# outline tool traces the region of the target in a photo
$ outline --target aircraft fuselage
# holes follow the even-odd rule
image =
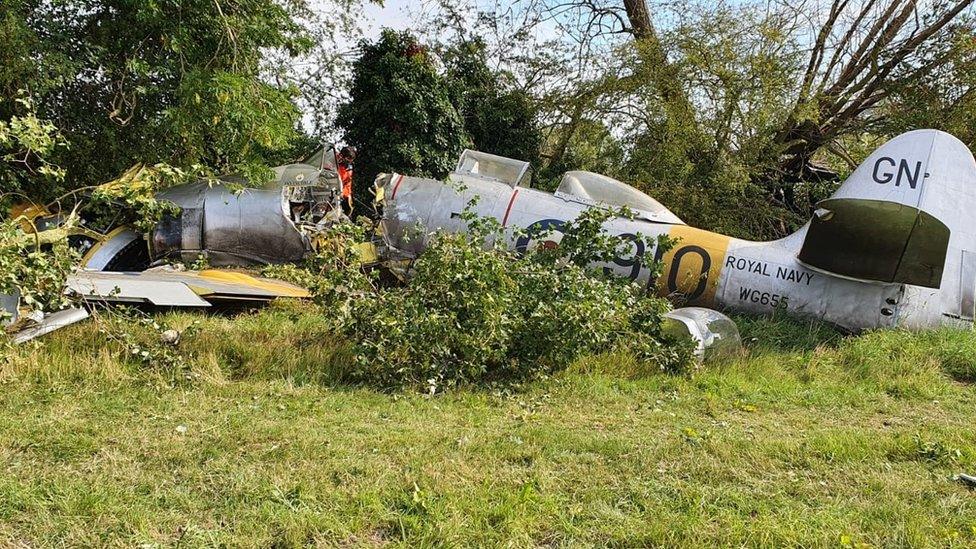
[[[925,318],[905,318],[906,310],[902,308],[907,285],[855,280],[816,270],[801,263],[796,257],[807,227],[785,239],[763,243],[738,239],[676,223],[653,222],[640,219],[613,218],[605,223],[605,230],[633,244],[621,247],[621,255],[602,267],[673,301],[676,306],[690,305],[767,314],[779,309],[786,313],[822,319],[850,330],[917,324]],[[396,175],[389,179],[385,189],[384,232],[393,247],[412,255],[420,252],[431,232],[465,230],[460,214],[474,197],[478,197],[473,209],[478,215],[496,217],[506,228],[507,246],[517,250],[540,244],[515,234],[514,228],[540,227],[553,231],[546,239],[558,239],[561,225],[592,205],[569,197],[497,182],[467,182],[463,192],[440,181]],[[667,235],[677,242],[667,251],[657,248],[659,235]],[[647,257],[659,260],[664,266],[658,277],[648,265]],[[428,237],[419,235],[413,228],[426,227]],[[915,289],[931,294],[926,288]]]

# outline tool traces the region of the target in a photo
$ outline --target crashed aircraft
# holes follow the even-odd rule
[[[88,307],[101,302],[164,307],[195,307],[259,305],[280,297],[310,298],[308,290],[279,281],[226,270],[181,271],[170,266],[170,262],[194,263],[203,257],[209,266],[249,266],[298,261],[313,249],[316,228],[345,219],[339,205],[341,190],[334,147],[327,145],[303,161],[274,168],[275,179],[257,188],[238,177],[198,181],[166,189],[158,197],[177,204],[180,214],[166,217],[147,236],[110,220],[105,224],[79,222],[77,212],[66,215],[35,206],[15,207],[12,218],[21,219],[26,231],[51,238],[67,238],[70,244],[82,253],[81,269],[68,277],[66,290],[80,297]],[[20,343],[88,317],[87,308],[78,307],[32,319],[11,338]],[[18,295],[0,295],[0,311],[8,312],[6,324],[18,326]],[[106,186],[142,184],[142,166],[136,166]]]
[[[179,215],[165,217],[147,237],[126,227],[116,227],[101,235],[86,235],[92,241],[86,246],[82,264],[85,269],[108,271],[140,271],[172,260],[190,264],[203,256],[211,266],[250,266],[300,261],[312,248],[315,227],[343,219],[339,202],[341,191],[334,146],[326,145],[303,161],[272,168],[276,177],[265,185],[256,186],[239,177],[231,176],[215,180],[201,180],[165,189],[157,197],[179,206]],[[123,181],[138,180],[137,175],[129,173],[119,179]]]
[[[821,319],[851,331],[889,327],[926,328],[942,325],[971,326],[976,312],[976,228],[967,215],[976,202],[976,160],[964,144],[950,135],[933,129],[905,133],[882,146],[851,174],[834,195],[818,204],[813,219],[793,235],[773,242],[751,242],[691,227],[653,198],[613,178],[582,171],[567,172],[554,194],[532,189],[529,163],[475,151],[465,151],[447,182],[398,174],[377,177],[377,200],[383,211],[377,232],[382,239],[365,257],[366,262],[402,263],[418,256],[436,231],[466,231],[460,214],[476,196],[475,214],[496,217],[506,229],[506,245],[517,251],[558,239],[561,226],[587,208],[628,208],[635,216],[611,219],[604,227],[629,245],[605,268],[671,300],[680,307],[668,315],[674,327],[698,341],[699,354],[734,343],[738,338],[734,324],[717,310],[767,313],[780,309],[788,314]],[[212,266],[257,265],[298,261],[314,249],[315,228],[342,220],[334,151],[326,148],[302,162],[275,168],[276,178],[271,184],[239,192],[243,181],[197,182],[168,189],[160,196],[178,204],[182,211],[158,224],[147,239],[125,226],[99,232],[88,228],[71,236],[82,244],[85,269],[70,278],[69,287],[89,301],[120,301],[169,306],[206,306],[231,300],[259,303],[282,296],[307,297],[305,289],[241,274],[227,280],[226,271],[180,272],[151,267],[171,261],[191,262],[204,255]],[[84,317],[76,311],[55,319],[50,329]],[[655,278],[645,259],[662,261],[664,274]],[[655,246],[661,234],[678,242],[668,251]],[[536,240],[515,228],[549,231]],[[39,217],[39,229],[58,222]]]
[[[507,246],[518,251],[541,244],[513,229],[550,229],[549,239],[558,239],[560,227],[588,207],[626,207],[636,214],[633,219],[618,218],[607,221],[605,228],[630,244],[606,268],[682,305],[757,313],[779,311],[824,320],[851,331],[891,327],[926,328],[944,325],[971,327],[976,311],[976,225],[971,216],[976,204],[976,159],[963,143],[945,132],[919,129],[894,138],[870,155],[830,198],[819,203],[812,220],[793,235],[771,242],[752,242],[690,227],[656,200],[623,183],[602,175],[579,171],[566,173],[554,194],[529,188],[528,163],[467,150],[447,182],[398,174],[382,175],[377,182],[384,209],[381,227],[390,254],[412,259],[421,252],[433,232],[467,230],[459,215],[476,196],[475,214],[497,218],[506,229]],[[663,274],[656,279],[643,260],[649,257],[663,262]],[[667,252],[654,246],[658,236],[669,235],[677,244]],[[426,230],[418,239],[417,226]]]

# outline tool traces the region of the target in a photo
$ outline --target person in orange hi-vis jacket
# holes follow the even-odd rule
[[[353,164],[355,160],[357,151],[356,147],[350,146],[344,146],[336,156],[336,162],[338,174],[342,184],[341,194],[342,198],[342,207],[346,215],[351,215],[353,207],[352,182],[353,180]]]

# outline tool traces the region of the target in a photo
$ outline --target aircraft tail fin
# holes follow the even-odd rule
[[[966,145],[951,135],[937,130],[918,130],[903,134],[887,142],[868,157],[830,198],[820,202],[805,235],[798,259],[811,267],[856,279],[905,284],[934,288],[944,287],[943,280],[958,280],[963,261],[973,261],[972,272],[976,278],[976,224],[971,221],[976,209],[976,161]]]

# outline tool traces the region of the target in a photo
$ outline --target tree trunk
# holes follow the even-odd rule
[[[630,25],[630,31],[634,35],[635,39],[640,40],[650,39],[657,40],[656,34],[652,25],[647,5],[645,0],[624,0],[624,5]]]

